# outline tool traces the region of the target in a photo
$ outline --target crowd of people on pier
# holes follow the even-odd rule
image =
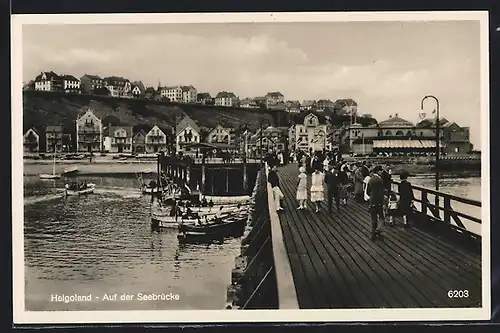
[[[393,188],[391,165],[387,164],[381,165],[371,164],[365,161],[346,162],[339,153],[332,151],[315,152],[309,154],[298,151],[294,156],[291,155],[291,162],[296,162],[298,166],[298,179],[296,197],[298,204],[297,210],[307,210],[307,199],[310,198],[315,212],[319,213],[321,209],[321,203],[325,201],[329,214],[334,214],[334,203],[337,214],[341,213],[341,207],[348,205],[350,196],[357,203],[366,203],[371,217],[371,228],[373,240],[381,236],[384,226],[394,226],[396,216],[401,216],[405,227],[409,227],[412,219],[414,197],[412,188],[408,178],[409,174],[405,170],[399,174],[400,181],[397,195]],[[268,180],[273,191],[273,196],[277,211],[283,211],[282,200],[284,196],[279,184],[278,167],[282,163],[275,152],[267,155],[265,160],[269,168]],[[308,174],[312,175],[310,185],[308,187]]]

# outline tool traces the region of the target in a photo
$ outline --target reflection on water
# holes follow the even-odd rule
[[[165,309],[224,309],[226,288],[230,281],[230,272],[239,248],[239,239],[232,240],[220,245],[178,245],[176,229],[160,233],[151,232],[148,209],[150,198],[139,194],[137,179],[83,177],[77,180],[97,183],[98,189],[95,194],[87,196],[63,198],[61,192],[63,181],[43,181],[25,177],[25,194],[29,204],[25,204],[25,238],[26,310],[120,310],[133,309],[142,310]],[[51,294],[80,295],[90,294],[101,299],[106,294],[113,294],[164,293],[179,294],[179,301],[98,301],[78,303],[62,303],[49,301]],[[34,198],[46,198],[38,201]]]

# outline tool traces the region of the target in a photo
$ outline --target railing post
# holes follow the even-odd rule
[[[427,191],[423,190],[421,190],[421,212],[424,216],[428,214],[427,213],[428,205],[427,206],[428,200]]]
[[[444,196],[444,222],[448,224],[452,223],[451,222],[450,214],[451,208],[451,201],[450,197],[446,196]]]

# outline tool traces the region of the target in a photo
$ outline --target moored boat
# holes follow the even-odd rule
[[[61,178],[61,174],[56,174],[55,170],[56,162],[56,153],[54,153],[53,156],[53,170],[52,174],[41,174],[39,175],[40,179],[49,180],[59,179]]]
[[[228,237],[239,237],[243,235],[248,215],[241,214],[218,218],[214,221],[210,221],[209,223],[193,225],[179,225],[179,232],[178,239],[181,241],[199,240],[200,238],[207,239],[218,239]]]
[[[78,173],[78,166],[71,166],[64,168],[63,173],[66,176],[73,175],[77,173]]]
[[[96,185],[92,183],[88,183],[82,182],[84,183],[70,183],[65,185],[65,195],[68,196],[77,196],[81,195],[90,194],[94,192],[95,188]]]
[[[210,201],[214,203],[215,204],[230,204],[235,203],[233,204],[249,202],[248,201],[252,198],[251,197],[247,195],[235,196],[226,196],[206,195],[200,195],[200,198],[204,197],[206,201],[210,202]]]

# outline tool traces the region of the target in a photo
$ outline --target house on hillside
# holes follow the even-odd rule
[[[81,89],[84,94],[92,94],[94,93],[96,89],[102,89],[103,87],[103,79],[97,75],[85,74],[80,79],[80,85]]]
[[[300,112],[300,106],[301,106],[299,101],[286,101],[285,104],[285,109],[287,112],[296,113]]]
[[[315,110],[321,112],[327,110],[333,110],[335,105],[336,104],[332,101],[328,99],[320,99],[322,100],[318,100],[315,104]]]
[[[253,99],[256,105],[260,108],[267,108],[267,98],[262,96],[258,96]]]
[[[144,85],[141,81],[135,81],[131,83],[131,92],[134,97],[139,98],[144,97],[146,89]]]
[[[233,107],[237,105],[238,101],[238,99],[236,95],[232,92],[230,92],[222,91],[217,94],[215,98],[215,105],[220,106],[224,106]]]
[[[307,111],[311,110],[315,107],[316,103],[316,101],[314,100],[305,100],[301,103],[300,110],[303,111]]]
[[[212,104],[213,99],[209,93],[198,93],[196,99],[197,97],[197,103],[201,104],[208,105]]]
[[[187,86],[181,86],[182,92],[182,102],[187,104],[196,103],[197,101],[197,90],[191,85]]]
[[[129,97],[131,93],[131,83],[129,80],[122,77],[110,76],[112,77],[105,77],[103,80],[103,86],[110,91],[110,96],[114,97],[118,97],[125,98]]]
[[[35,90],[40,91],[61,91],[63,87],[62,79],[59,75],[52,71],[47,72],[41,72],[35,79]]]
[[[62,151],[63,141],[63,133],[62,126],[46,126],[45,129],[45,136],[46,144],[45,151],[49,153],[54,152],[60,152]]]
[[[145,90],[144,94],[144,98],[147,99],[154,99],[157,93],[155,89],[156,88],[151,87],[147,87]]]
[[[232,135],[233,129],[228,127],[225,127],[219,124],[208,133],[207,140],[208,143],[224,143],[229,144],[229,145],[234,143],[233,141]]]
[[[101,119],[96,116],[91,109],[88,109],[78,117],[76,121],[76,150],[79,152],[100,152],[103,148],[103,125]]]
[[[266,105],[268,108],[273,105],[284,102],[284,96],[282,93],[278,92],[269,92],[265,95],[266,101]]]
[[[259,106],[253,99],[249,98],[246,98],[240,101],[240,107],[243,108],[259,108]]]
[[[179,103],[182,102],[183,94],[183,90],[181,86],[166,86],[164,87],[159,87],[159,92],[162,97],[167,98],[168,98],[168,101],[175,102]]]
[[[133,130],[132,126],[111,126],[109,129],[109,135],[111,140],[109,152],[114,153],[132,153],[133,142],[132,141],[133,134]]]
[[[24,133],[23,138],[23,144],[24,152],[29,152],[31,153],[40,151],[40,136],[38,132],[34,127],[30,128]]]
[[[62,75],[61,77],[63,85],[63,91],[66,93],[80,94],[81,92],[81,84],[80,80],[75,77],[71,75]]]
[[[145,153],[151,153],[166,152],[168,148],[168,144],[169,142],[167,133],[170,132],[165,128],[161,128],[155,124],[147,134],[146,132],[145,139]]]
[[[184,153],[191,153],[190,149],[185,147],[187,145],[193,143],[200,143],[201,139],[201,132],[199,126],[191,118],[186,115],[176,126],[175,140],[176,144],[176,151]]]

